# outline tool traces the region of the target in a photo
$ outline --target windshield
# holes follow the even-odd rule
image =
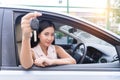
[[[77,29],[74,28],[70,26],[66,25],[65,25],[61,27],[60,26],[60,30],[65,32],[83,41],[87,43],[93,43],[102,45],[111,46],[111,44],[109,44],[109,43],[105,41],[90,34],[84,31]]]

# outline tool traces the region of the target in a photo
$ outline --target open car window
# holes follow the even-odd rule
[[[117,56],[117,53],[115,47],[110,44],[107,42],[88,33],[82,30],[75,28],[73,27],[75,26],[69,26],[68,24],[64,24],[59,22],[54,22],[56,27],[55,38],[55,44],[60,46],[64,48],[71,56],[77,60],[77,65],[78,64],[80,64],[79,60],[82,54],[79,52],[84,52],[84,48],[83,46],[79,46],[79,49],[78,47],[75,53],[74,50],[78,44],[83,43],[84,43],[87,48],[86,55],[86,56],[82,64],[100,63],[111,63],[115,61]],[[18,54],[20,54],[21,47],[22,37],[21,32],[21,28],[20,24],[21,23],[17,24],[16,29],[16,38],[17,42]],[[75,39],[75,43],[74,41]]]

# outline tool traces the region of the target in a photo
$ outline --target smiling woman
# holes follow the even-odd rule
[[[23,16],[21,21],[22,35],[22,43],[20,57],[21,65],[26,69],[30,68],[34,65],[33,64],[40,67],[44,67],[54,65],[72,64],[76,64],[76,62],[62,47],[55,45],[52,44],[54,40],[55,26],[50,20],[44,20],[36,21],[40,24],[37,25],[38,29],[36,31],[37,35],[33,35],[37,37],[37,41],[36,39],[37,44],[35,46],[34,44],[34,48],[30,43],[30,39],[33,43],[31,36],[30,36],[32,32],[32,29],[30,23],[31,23],[31,19],[32,19],[42,16],[42,14],[37,12],[33,12],[35,13],[29,13]],[[58,56],[59,58],[56,57]]]

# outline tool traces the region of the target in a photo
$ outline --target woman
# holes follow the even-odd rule
[[[34,63],[37,66],[43,67],[53,65],[70,64],[74,64],[76,63],[75,59],[74,59],[61,47],[56,45],[52,45],[52,43],[54,40],[54,35],[55,29],[54,24],[50,21],[45,20],[41,21],[40,20],[40,25],[38,30],[37,33],[38,33],[37,38],[39,39],[37,45],[35,47],[31,48],[31,42],[30,44],[31,38],[31,36],[32,30],[30,26],[30,21],[34,18],[39,17],[37,16],[41,16],[43,15],[37,12],[33,12],[35,13],[29,13],[24,16],[23,17],[21,21],[22,35],[22,44],[20,56],[20,61],[22,66],[26,69],[31,68]],[[58,56],[59,58],[56,57]]]

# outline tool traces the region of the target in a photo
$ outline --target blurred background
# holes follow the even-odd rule
[[[119,35],[120,35],[120,0],[0,0],[0,5],[6,5],[6,6],[10,5],[27,6],[37,8],[43,10],[47,10],[52,11],[61,12],[65,13],[82,18],[83,18],[92,22],[98,25],[100,25],[100,27],[102,27],[111,31]]]

